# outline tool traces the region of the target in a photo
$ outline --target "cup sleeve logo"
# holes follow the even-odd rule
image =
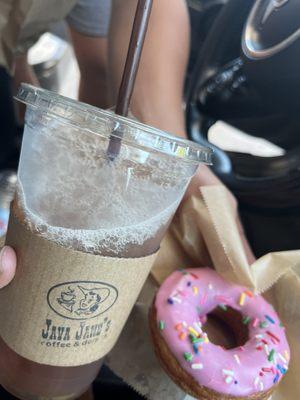
[[[75,282],[65,282],[52,287],[48,292],[47,299],[49,307],[57,314],[65,318],[76,320],[82,320],[94,318],[108,311],[115,303],[118,297],[118,290],[112,285],[102,282],[77,281]]]

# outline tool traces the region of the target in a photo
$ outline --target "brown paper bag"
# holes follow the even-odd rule
[[[152,276],[159,285],[175,269],[183,267],[198,267],[212,265],[226,279],[235,283],[247,286],[257,293],[262,293],[273,304],[285,326],[291,350],[291,359],[289,372],[271,400],[300,400],[300,381],[298,377],[300,373],[300,251],[291,251],[270,253],[262,257],[249,266],[236,221],[237,213],[233,207],[226,189],[221,186],[202,187],[198,195],[185,200],[173,221],[163,243],[157,260],[152,270]]]
[[[164,240],[157,261],[152,270],[152,278],[159,284],[174,270],[180,267],[197,267],[209,265],[214,265],[217,271],[227,279],[246,285],[258,292],[264,292],[264,296],[272,303],[279,314],[282,321],[287,328],[287,333],[291,350],[291,361],[288,373],[271,400],[300,400],[300,382],[297,378],[300,371],[300,260],[300,251],[292,251],[268,254],[249,266],[246,259],[236,223],[236,212],[232,207],[228,194],[223,187],[214,187],[203,187],[199,195],[184,201],[176,215]],[[132,357],[132,353],[124,347],[133,331],[134,337],[138,337],[136,325],[130,330],[130,325],[137,321],[131,318],[135,316],[134,311],[127,324],[128,333],[125,331],[115,349],[117,356],[115,365],[109,365],[126,381],[132,384],[136,390],[142,389],[128,373],[128,365],[125,373],[121,374],[119,370],[113,367],[119,364],[125,350],[127,356]],[[148,300],[140,297],[138,306],[144,306],[139,314],[147,321]],[[138,340],[145,342],[146,321],[144,325],[140,327],[142,331]],[[152,363],[147,359],[151,371],[157,369],[159,364]],[[145,356],[139,366],[141,374],[145,368]],[[149,385],[154,381],[157,387],[157,380],[149,378]],[[150,350],[150,339],[149,348],[145,353],[148,358]],[[166,385],[171,387],[171,383],[167,380]],[[135,351],[138,343],[134,342]]]

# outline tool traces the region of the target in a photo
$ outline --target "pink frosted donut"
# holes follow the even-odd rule
[[[208,268],[199,268],[176,271],[167,278],[158,291],[150,315],[150,326],[156,352],[170,376],[187,392],[195,397],[203,399],[268,399],[276,386],[287,370],[290,357],[290,352],[284,329],[279,320],[278,316],[271,305],[261,295],[255,295],[246,288],[227,282],[213,270]],[[230,309],[238,311],[238,316],[247,327],[248,340],[240,347],[229,349],[211,343],[205,331],[205,325],[206,315],[220,307],[225,312]]]

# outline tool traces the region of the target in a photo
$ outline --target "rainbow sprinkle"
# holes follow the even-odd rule
[[[284,351],[284,356],[287,362],[288,360],[289,362],[289,354],[287,350]]]
[[[186,292],[183,291],[178,289],[177,292],[179,294],[183,297],[187,297],[187,296]]]
[[[275,324],[275,322],[269,315],[265,315],[265,317],[270,323]]]
[[[215,295],[215,299],[221,303],[225,303],[225,304],[229,302],[231,300],[227,298],[226,297],[221,295],[217,295],[216,297]]]
[[[207,343],[205,344],[209,343],[209,339],[206,333],[203,335],[204,339],[204,343]]]
[[[246,294],[243,292],[240,297],[239,301],[239,305],[242,306],[244,305],[246,297]]]
[[[223,304],[219,304],[219,306],[223,311],[227,311],[227,306]]]
[[[266,331],[267,334],[277,342],[279,343],[280,341],[280,339],[275,335],[271,332],[270,331]]]
[[[276,350],[272,349],[269,354],[268,356],[268,360],[269,362],[273,362],[274,360],[275,351]]]
[[[223,369],[222,371],[224,375],[227,375],[234,376],[234,372],[231,370]]]
[[[261,329],[262,328],[263,329],[267,327],[268,325],[266,321],[261,321],[259,325]]]
[[[165,322],[161,320],[159,322],[159,328],[162,332],[165,328]]]
[[[191,340],[193,344],[196,344],[205,342],[205,339],[203,337],[195,338],[193,337]]]
[[[244,292],[248,297],[253,298],[254,296],[253,292],[249,291],[251,290],[247,290]]]
[[[256,318],[253,320],[252,326],[255,328],[257,327],[259,320],[260,319]]]
[[[228,384],[229,384],[233,381],[233,377],[232,376],[228,376],[225,378],[225,382]]]
[[[268,345],[264,345],[264,348],[267,355],[269,355],[269,349]]]
[[[199,292],[198,287],[194,286],[193,285],[193,289],[192,287],[194,295],[196,296],[198,293]]]
[[[251,318],[252,317],[246,316],[244,318],[243,316],[243,321],[242,321],[244,325],[246,325],[250,322]]]
[[[188,275],[188,273],[185,269],[181,268],[177,270],[182,273],[184,275]]]
[[[276,372],[276,371],[274,367],[272,365],[271,368],[272,372],[275,376]]]
[[[198,355],[199,349],[197,344],[193,344],[193,349],[196,355],[197,353]]]
[[[189,334],[188,336],[191,342],[193,343],[193,340],[197,338],[192,334]]]
[[[262,370],[264,372],[272,372],[272,369],[270,368],[263,367]]]
[[[191,365],[191,368],[194,369],[199,370],[203,369],[203,364],[199,363],[195,363]]]
[[[179,323],[175,325],[175,329],[178,331],[181,331],[182,329],[182,325],[183,324]]]
[[[236,354],[235,353],[234,357],[236,361],[239,365],[241,364],[239,356]]]
[[[187,336],[188,335],[184,332],[181,332],[178,337],[179,337],[180,340],[185,340]]]
[[[205,303],[207,299],[207,293],[205,292],[202,297],[200,301],[201,306],[202,305],[205,304]]]
[[[192,327],[190,326],[188,329],[190,333],[196,337],[199,337],[199,333]]]
[[[173,304],[174,302],[181,303],[182,302],[181,299],[178,298],[174,296],[173,298],[172,296]]]
[[[273,381],[274,384],[278,382],[279,378],[280,377],[278,373],[277,373]]]
[[[202,326],[201,322],[194,322],[193,325],[194,327],[198,333],[199,334],[197,335],[202,334]]]
[[[187,352],[185,352],[184,355],[183,354],[185,360],[188,361],[192,361],[193,357],[193,355],[191,353]]]
[[[287,371],[288,370],[284,368],[279,364],[277,364],[277,368],[281,373],[283,376]]]

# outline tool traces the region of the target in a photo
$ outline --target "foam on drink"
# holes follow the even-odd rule
[[[96,254],[135,256],[135,249],[156,238],[166,226],[178,205],[178,191],[184,192],[188,180],[182,182],[181,175],[186,172],[174,167],[171,171],[168,164],[171,160],[155,157],[148,157],[146,152],[140,149],[131,149],[124,144],[118,158],[113,162],[108,162],[105,156],[106,141],[98,135],[88,139],[85,134],[74,135],[73,130],[66,128],[61,133],[55,123],[42,134],[28,126],[23,145],[21,162],[26,158],[26,168],[20,169],[18,191],[18,206],[23,212],[26,223],[33,231],[61,245]]]

